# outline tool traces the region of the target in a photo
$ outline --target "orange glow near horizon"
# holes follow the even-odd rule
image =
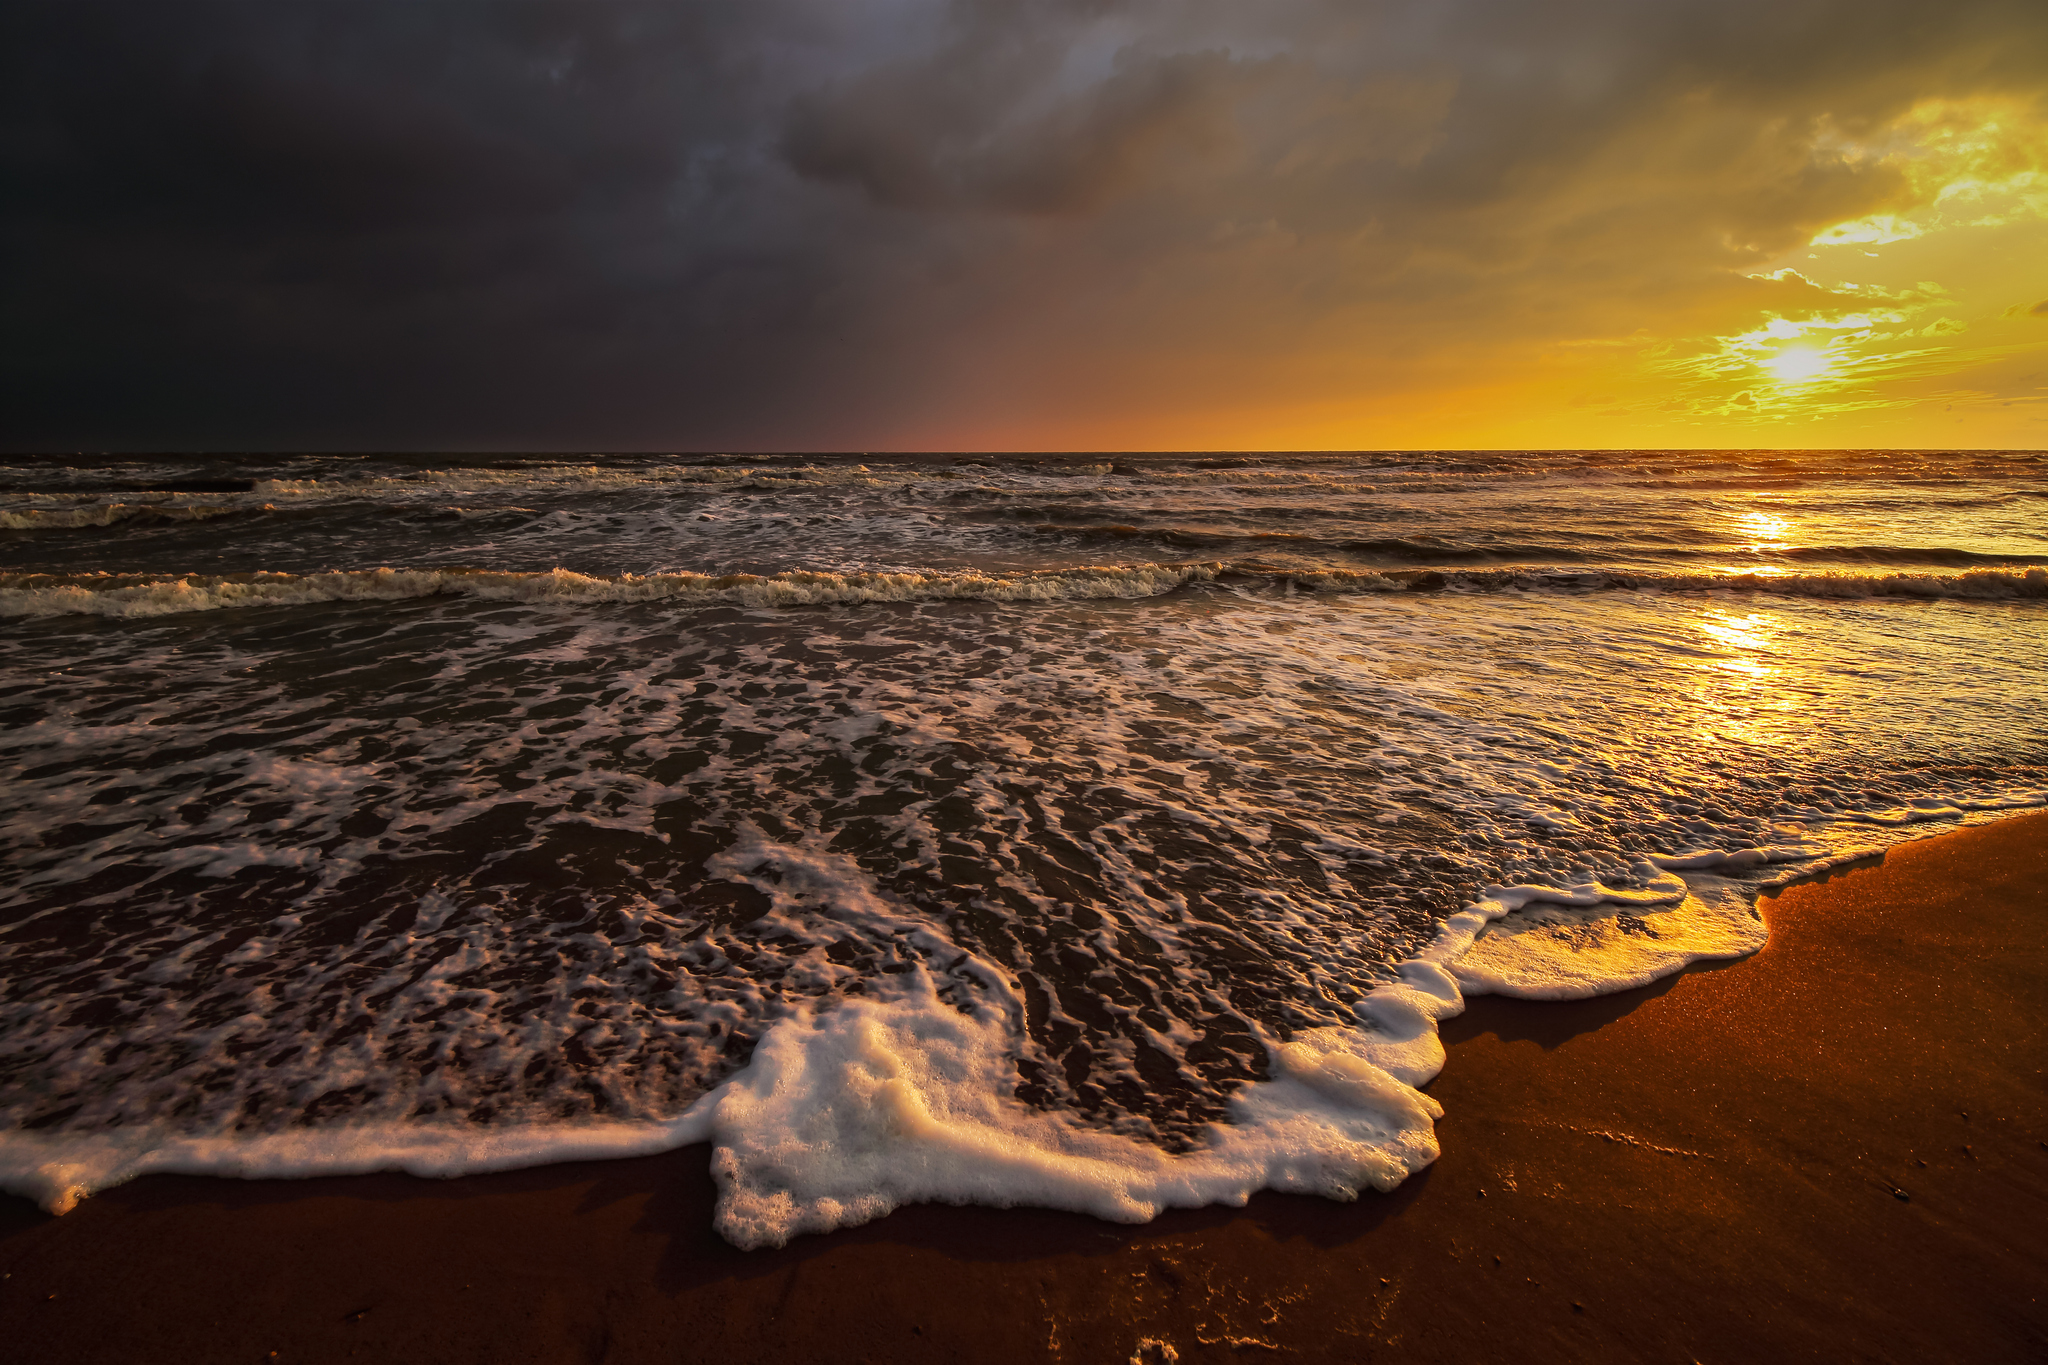
[[[2048,449],[2048,98],[1924,101],[1882,126],[1847,132],[1820,118],[1800,152],[1815,167],[1881,184],[1849,217],[1782,228],[1775,240],[1703,246],[1642,236],[1617,242],[1630,272],[1661,279],[1654,298],[1592,287],[1582,262],[1532,249],[1497,293],[1451,304],[1390,289],[1289,326],[1220,326],[1267,308],[1307,247],[1299,241],[1217,244],[1210,264],[1213,320],[1116,355],[1072,348],[1072,336],[1018,328],[1018,341],[980,375],[964,368],[955,400],[906,423],[891,438],[908,448],[1219,449],[1886,447]],[[1633,162],[1556,190],[1546,212],[1564,222],[1591,201],[1626,195],[1645,173]],[[1331,246],[1330,269],[1340,279],[1345,247]],[[1147,317],[1151,299],[1120,317]]]

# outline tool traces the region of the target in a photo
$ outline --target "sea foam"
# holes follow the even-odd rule
[[[82,1135],[0,1134],[0,1187],[62,1215],[91,1194],[149,1173],[286,1179],[390,1171],[444,1178],[560,1162],[648,1155],[708,1142],[720,1233],[743,1249],[783,1245],[794,1236],[859,1225],[916,1202],[1057,1208],[1133,1224],[1169,1208],[1241,1204],[1262,1188],[1349,1201],[1367,1189],[1387,1191],[1436,1159],[1439,1105],[1421,1090],[1445,1064],[1438,1023],[1463,1011],[1465,995],[1489,992],[1541,999],[1580,998],[1644,985],[1694,962],[1748,955],[1765,946],[1765,925],[1742,885],[1695,870],[1692,882],[1645,861],[1641,888],[1498,886],[1445,922],[1433,943],[1357,1004],[1357,1026],[1325,1026],[1265,1040],[1271,1078],[1243,1086],[1201,1147],[1178,1155],[1019,1101],[1016,1065],[1025,1000],[999,965],[978,963],[976,998],[944,997],[930,973],[918,967],[857,998],[794,1013],[766,1033],[746,1067],[670,1121],[484,1125],[442,1122],[345,1124],[256,1135],[193,1136],[146,1124]],[[801,869],[807,891],[829,890],[846,913],[888,916],[871,889],[826,858]],[[1743,868],[1771,858],[1759,849],[1665,860]],[[739,872],[795,852],[765,844],[727,860]]]
[[[1181,1156],[1029,1106],[1015,1099],[1016,1022],[1024,1003],[1010,990],[965,1009],[941,999],[929,975],[913,972],[883,995],[785,1019],[762,1039],[749,1066],[671,1122],[483,1127],[442,1123],[346,1125],[248,1137],[193,1137],[137,1126],[105,1134],[57,1138],[26,1131],[0,1135],[0,1186],[61,1214],[92,1193],[148,1173],[274,1178],[390,1171],[445,1177],[561,1161],[644,1155],[708,1140],[720,1191],[717,1228],[742,1248],[780,1245],[793,1236],[867,1222],[909,1202],[1058,1207],[1121,1222],[1143,1222],[1165,1208],[1239,1203],[1264,1188],[1350,1199],[1366,1188],[1388,1190],[1435,1158],[1438,1105],[1419,1090],[1442,1066],[1434,1023],[1461,1008],[1457,985],[1436,961],[1410,962],[1361,1009],[1369,1027],[1312,1029],[1271,1048],[1273,1079],[1244,1088],[1206,1146]],[[1447,956],[1481,921],[1477,914],[1452,925],[1435,951]]]

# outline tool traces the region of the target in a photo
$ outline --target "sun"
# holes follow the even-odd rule
[[[1782,383],[1795,384],[1810,382],[1827,374],[1833,363],[1831,357],[1810,347],[1790,347],[1763,361],[1763,365]]]

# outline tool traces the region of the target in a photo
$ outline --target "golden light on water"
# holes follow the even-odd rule
[[[1736,544],[1732,548],[1736,553],[1749,556],[1778,555],[1792,548],[1796,538],[1794,519],[1771,510],[1757,509],[1735,514],[1727,529]],[[1790,571],[1785,564],[1773,562],[1758,563],[1753,559],[1741,559],[1718,566],[1718,571],[1726,574],[1769,577],[1785,575]]]
[[[1739,528],[1756,541],[1751,548],[1759,550],[1781,550],[1787,548],[1792,524],[1789,519],[1762,511],[1743,513],[1737,520]]]
[[[1693,622],[1701,636],[1698,665],[1700,684],[1694,695],[1711,719],[1705,723],[1716,739],[1752,744],[1788,743],[1797,732],[1797,716],[1807,706],[1808,696],[1792,670],[1787,668],[1782,642],[1787,622],[1769,611],[1735,611],[1712,607],[1703,609]]]
[[[1776,618],[1766,613],[1735,614],[1713,608],[1703,613],[1698,626],[1713,642],[1737,653],[1732,656],[1724,654],[1713,660],[1714,666],[1751,676],[1764,676],[1778,671],[1754,656],[1769,649],[1778,623]]]

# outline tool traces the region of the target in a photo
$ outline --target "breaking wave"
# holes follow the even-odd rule
[[[1763,593],[1822,599],[1892,598],[1997,601],[2048,599],[2048,569],[1973,570],[1957,574],[1696,573],[1613,570],[1370,570],[1282,568],[1252,560],[1110,565],[1011,573],[927,571],[708,575],[690,572],[593,576],[558,568],[542,572],[387,568],[307,574],[259,573],[232,575],[0,574],[0,617],[83,615],[142,617],[232,608],[333,602],[392,601],[450,595],[497,601],[545,603],[657,602],[765,607],[955,600],[1014,602],[1143,598],[1206,582],[1264,590],[1357,593],[1420,591]]]
[[[26,531],[93,529],[136,524],[198,522],[274,509],[208,505],[166,505],[147,503],[103,503],[83,506],[10,510],[0,509],[0,529]]]

